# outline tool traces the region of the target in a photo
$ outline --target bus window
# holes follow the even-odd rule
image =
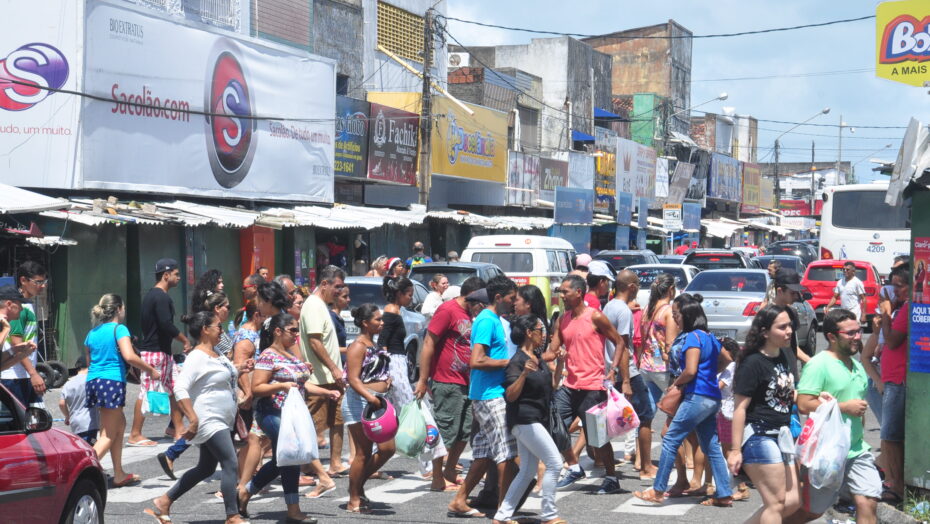
[[[832,198],[832,226],[840,228],[882,230],[910,229],[910,212],[909,205],[894,207],[887,205],[884,200],[886,191],[837,191]]]

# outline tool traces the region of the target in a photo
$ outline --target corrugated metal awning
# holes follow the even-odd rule
[[[728,238],[745,226],[744,224],[729,220],[723,219],[701,219],[701,225],[705,227],[707,230],[708,235],[724,239]]]
[[[0,184],[0,214],[31,213],[52,210],[66,209],[70,207],[70,203],[64,199],[50,197],[14,186],[4,184]]]

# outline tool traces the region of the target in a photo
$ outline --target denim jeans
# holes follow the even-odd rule
[[[165,453],[168,459],[172,461],[176,460],[190,447],[190,443],[187,442],[185,438],[181,437],[176,441],[167,449]]]
[[[719,442],[716,429],[716,416],[722,401],[701,395],[691,393],[686,394],[662,442],[662,450],[657,473],[653,487],[656,492],[663,493],[667,490],[669,477],[679,448],[684,440],[692,431],[696,431],[699,443],[707,458],[717,487],[716,498],[724,498],[732,495],[729,472]]]
[[[299,504],[298,486],[300,471],[300,466],[286,466],[278,467],[276,461],[276,453],[281,421],[281,414],[280,410],[268,411],[255,410],[255,416],[260,428],[271,441],[273,450],[272,459],[264,464],[247,485],[247,489],[250,494],[256,494],[268,484],[280,475],[286,504]]]

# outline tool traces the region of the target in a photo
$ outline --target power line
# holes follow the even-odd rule
[[[697,35],[640,36],[611,34],[603,35],[584,34],[530,29],[493,24],[445,16],[443,18],[463,23],[498,29],[531,33],[584,38],[605,38],[633,40],[638,39],[691,39],[720,38],[779,32],[826,26],[861,21],[875,18],[875,14],[861,17],[829,21],[825,22],[784,27],[728,33]]]
[[[691,82],[711,82],[761,80],[784,78],[807,78],[823,76],[832,76],[848,74],[857,74],[861,73],[874,72],[875,68],[860,68],[862,69],[839,70],[830,71],[810,72],[789,74],[771,75],[724,78],[692,79]]]

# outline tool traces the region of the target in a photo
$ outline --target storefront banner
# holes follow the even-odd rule
[[[621,191],[637,195],[637,175],[636,177],[638,151],[641,145],[628,139],[618,138],[616,148],[617,153],[616,162],[616,183],[617,191]]]
[[[709,187],[707,196],[713,198],[735,202],[739,202],[742,196],[741,189],[741,185],[740,162],[735,158],[718,153],[712,154]]]
[[[595,156],[577,152],[568,152],[569,172],[569,187],[584,189],[592,189],[594,186],[595,170]],[[565,159],[560,156],[555,158]]]
[[[666,158],[657,158],[656,163],[655,190],[655,197],[658,199],[667,199],[669,192],[669,160]]]
[[[911,216],[912,275],[910,308],[909,349],[908,370],[913,373],[930,373],[930,276],[930,229],[930,197],[927,193],[918,191],[912,195]],[[909,386],[919,382],[925,377],[907,377]]]
[[[618,224],[629,226],[632,222],[633,204],[634,198],[631,193],[622,192],[618,192],[616,197],[617,219]]]
[[[595,178],[594,182],[595,196],[595,211],[609,215],[614,208],[616,194],[619,189],[617,182],[617,133],[612,130],[600,127],[595,127]]]
[[[928,54],[930,23],[930,4],[924,0],[911,0],[909,1],[891,1],[878,4],[876,11],[876,76],[890,80],[920,87],[927,87],[925,82],[930,81],[930,70],[926,63],[930,54]]]
[[[83,70],[83,3],[70,0],[35,0],[28,2],[5,2],[3,8],[4,21],[0,35],[0,149],[2,153],[0,182],[21,187],[72,189],[75,185],[78,168],[76,151],[81,97],[61,92],[53,92],[48,89],[81,91]]]
[[[743,163],[742,206],[742,211],[746,213],[757,213],[762,204],[761,195],[761,169],[758,164],[748,163]]]
[[[83,99],[83,181],[84,187],[230,198],[259,198],[332,203],[334,182],[335,104],[335,62],[276,44],[205,31],[130,9],[89,1],[85,32],[85,91],[108,100]]]
[[[369,139],[368,179],[392,182],[411,186],[417,185],[416,173],[419,133],[419,115],[414,113],[371,102],[371,115]]]
[[[342,96],[338,96],[336,100],[336,136],[334,152],[334,171],[336,175],[363,178],[367,177],[368,147],[369,139],[368,135],[370,104],[366,101],[354,99]]]
[[[537,156],[514,151],[510,151],[508,179],[506,190],[506,204],[510,206],[533,207],[537,205],[537,190],[539,186],[539,160]]]
[[[594,194],[593,190],[562,187],[555,188],[555,200],[554,221],[558,224],[591,224],[593,221],[594,205]]]
[[[648,224],[648,211],[650,203],[649,199],[645,198],[638,198],[638,207],[637,211],[638,215],[637,226],[640,230],[645,230]]]
[[[770,178],[762,178],[760,185],[760,206],[767,209],[776,209],[777,205],[775,202],[774,181]]]
[[[794,228],[805,229],[810,229],[816,227],[816,220],[810,217],[784,216],[780,218],[780,225]]]
[[[810,201],[806,200],[781,200],[781,206],[780,211],[783,216],[790,217],[795,217],[821,215],[823,206],[823,201],[818,199],[815,204],[815,213],[811,214],[811,208]]]
[[[689,200],[700,201],[703,207],[707,194],[708,177],[711,160],[711,153],[704,150],[696,150],[693,154],[693,158],[695,166],[692,175],[688,191],[685,198]]]
[[[930,305],[918,303],[911,303],[909,312],[910,314],[910,330],[909,335],[910,347],[909,370],[912,372],[925,373],[930,373]],[[924,242],[930,242],[930,238],[924,238]]]
[[[637,196],[644,198],[650,199],[650,204],[655,203],[656,191],[656,151],[650,147],[640,145],[637,152],[636,183]]]
[[[701,225],[700,223],[702,206],[698,203],[686,202],[682,204],[682,226],[684,230],[695,231],[700,231]]]
[[[683,203],[685,196],[688,192],[688,189],[694,169],[694,165],[686,162],[678,161],[672,174],[666,201],[667,203],[678,204]]]
[[[506,183],[507,169],[508,114],[472,104],[466,104],[475,114],[469,115],[457,105],[442,97],[434,97],[432,103],[433,113],[441,116],[433,127],[431,160],[433,173],[458,177],[502,183]]]
[[[568,183],[569,163],[566,161],[558,160],[553,158],[539,157],[539,199],[551,202],[556,198],[555,192],[558,187],[567,187]]]
[[[630,247],[629,239],[630,235],[630,226],[617,226],[615,234],[615,245],[614,249],[619,250],[628,250]]]

